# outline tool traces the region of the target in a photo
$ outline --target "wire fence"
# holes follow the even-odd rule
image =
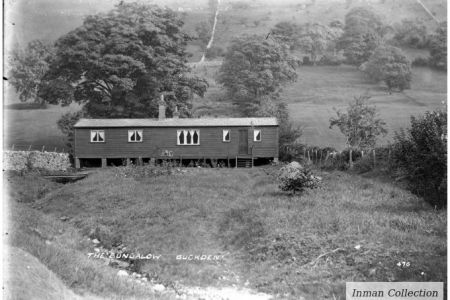
[[[392,160],[392,145],[388,145],[378,146],[372,149],[364,150],[351,149],[351,148],[340,151],[338,151],[330,147],[321,148],[304,145],[285,145],[283,151],[288,156],[288,160],[293,160],[297,159],[306,162],[317,165],[325,164],[330,161],[337,161],[348,164],[350,166],[363,159],[368,162],[371,162],[374,168],[383,165],[389,164]]]

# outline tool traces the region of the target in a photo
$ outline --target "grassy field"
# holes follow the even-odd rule
[[[118,288],[108,282],[113,271],[82,256],[94,250],[83,236],[96,229],[101,232],[101,243],[106,245],[113,240],[122,242],[130,251],[163,255],[161,260],[148,262],[139,266],[139,272],[150,272],[160,282],[167,286],[181,284],[192,286],[247,286],[260,291],[288,298],[322,299],[329,296],[344,299],[345,281],[446,281],[446,212],[434,210],[405,190],[377,180],[339,172],[316,172],[323,177],[323,187],[302,194],[291,195],[278,191],[273,175],[275,168],[256,168],[251,170],[219,169],[192,169],[173,175],[145,178],[122,177],[116,169],[97,170],[86,179],[72,184],[55,186],[39,178],[15,176],[8,176],[12,201],[12,245],[31,253],[62,278],[66,284],[79,290],[101,295],[117,292]],[[224,259],[216,262],[191,262],[176,260],[176,255],[224,254]],[[40,195],[39,198],[26,198],[13,187],[22,186],[26,182],[36,182],[27,188],[30,195]],[[15,203],[14,199],[23,199],[42,210],[32,209],[22,203]],[[29,229],[36,228],[46,237],[41,239]],[[410,262],[410,267],[398,267],[397,262]],[[70,220],[64,223],[58,220],[65,215]],[[121,295],[131,294],[130,288],[125,288]],[[73,271],[75,261],[82,272]],[[55,259],[53,251],[62,251]],[[45,239],[51,240],[53,244],[46,244]],[[104,276],[95,278],[100,271]]]
[[[80,109],[79,105],[74,104],[68,107],[64,107],[53,105],[48,105],[46,109],[33,109],[29,110],[23,109],[3,109],[4,123],[3,129],[4,135],[4,148],[11,149],[14,144],[14,149],[21,150],[27,150],[31,145],[31,149],[40,150],[44,145],[46,150],[54,151],[55,147],[59,153],[65,148],[67,152],[67,146],[64,137],[57,126],[57,122],[64,113],[76,111]]]
[[[380,144],[387,143],[391,140],[395,131],[410,126],[410,116],[422,114],[426,111],[444,107],[442,102],[447,100],[447,73],[425,68],[414,68],[412,80],[410,89],[400,93],[389,94],[383,84],[377,84],[364,77],[364,74],[352,66],[343,65],[341,66],[301,66],[298,70],[298,78],[297,82],[287,85],[281,95],[281,100],[287,103],[292,121],[303,128],[303,134],[301,141],[310,145],[325,146],[331,146],[341,150],[345,144],[345,139],[338,129],[329,130],[329,119],[336,115],[334,109],[345,109],[348,103],[360,95],[371,95],[370,103],[376,105],[379,111],[379,116],[387,123],[388,135],[380,140]],[[205,67],[197,67],[194,72],[209,79],[210,87],[205,97],[195,99],[194,107],[196,115],[223,116],[238,116],[239,112],[221,88],[215,81],[219,67],[209,66]]]

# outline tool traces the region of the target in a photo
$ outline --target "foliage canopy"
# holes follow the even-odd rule
[[[242,104],[250,104],[259,103],[260,99],[265,96],[277,96],[282,86],[297,79],[296,69],[298,62],[292,57],[284,46],[262,36],[244,36],[234,39],[227,50],[223,63],[219,71],[218,81],[226,88],[231,95]]]
[[[411,116],[411,127],[406,132],[403,130],[395,134],[394,140],[395,140],[393,153],[395,165],[405,172],[413,192],[418,194],[431,204],[441,208],[447,204],[447,111],[441,110],[431,112],[427,112],[423,116],[415,117]]]
[[[346,137],[346,146],[349,147],[359,149],[369,149],[374,147],[378,136],[387,134],[387,130],[385,128],[385,122],[381,119],[377,117],[377,111],[375,106],[368,105],[367,100],[371,98],[367,96],[362,96],[358,97],[355,97],[354,101],[349,104],[346,112],[336,111],[337,117],[330,118],[330,129],[336,125]]]
[[[381,43],[381,38],[385,29],[379,16],[369,9],[362,7],[355,7],[345,15],[345,23],[344,32],[339,42],[339,48],[344,50],[344,55],[347,59],[348,63],[355,65],[359,65],[368,60],[377,46]]]
[[[395,33],[394,37],[394,41],[402,45],[403,45],[415,48],[422,48],[426,47],[428,42],[427,29],[425,25],[419,20],[412,20],[404,19],[398,24],[394,26]]]
[[[13,50],[11,58],[9,61],[10,70],[9,75],[9,82],[19,94],[19,99],[24,102],[30,100],[41,103],[44,102],[42,98],[38,97],[38,89],[42,79],[48,70],[49,66],[54,54],[54,50],[52,46],[39,40],[34,40],[29,43],[25,49],[18,48]]]
[[[401,91],[410,87],[411,77],[411,63],[401,49],[391,46],[382,45],[376,48],[374,52],[367,62],[363,65],[363,69],[370,77],[376,81],[384,81],[390,91],[393,89],[397,89]]]
[[[82,25],[57,40],[55,58],[51,64],[39,91],[41,96],[51,103],[69,104],[73,101],[84,103],[86,111],[90,116],[111,118],[118,117],[156,117],[158,95],[163,92],[171,92],[175,96],[167,98],[169,114],[177,105],[182,115],[189,115],[191,106],[190,101],[192,93],[203,95],[207,87],[206,81],[195,77],[188,77],[187,72],[185,46],[189,37],[181,31],[182,22],[173,11],[155,6],[135,3],[121,3],[108,13],[88,16]]]
[[[430,41],[430,61],[431,65],[437,68],[445,70],[447,69],[447,22],[443,22],[436,30],[436,32],[431,36]]]

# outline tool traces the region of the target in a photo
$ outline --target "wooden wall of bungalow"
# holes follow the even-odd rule
[[[135,126],[125,127],[87,127],[75,128],[75,141],[74,154],[77,167],[80,167],[80,159],[102,159],[102,166],[106,165],[108,159],[117,159],[140,160],[157,159],[190,160],[212,159],[233,160],[238,158],[249,158],[253,159],[264,158],[278,161],[278,125],[274,126],[209,126],[197,127],[193,126],[177,127],[139,127]],[[92,137],[98,132],[102,133],[101,141],[92,141]],[[184,135],[181,142],[188,143],[186,133],[190,135],[190,144],[180,144],[180,134]],[[129,141],[133,133],[139,135],[138,140]],[[192,141],[196,132],[197,144]]]

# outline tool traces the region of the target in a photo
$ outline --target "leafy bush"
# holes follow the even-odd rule
[[[321,182],[321,178],[317,176],[313,175],[311,170],[307,168],[302,167],[298,162],[292,162],[280,169],[278,176],[279,188],[283,191],[291,191],[295,193],[297,191],[303,192],[306,189],[310,189],[317,188]]]
[[[426,112],[422,117],[411,117],[411,128],[407,129],[407,133],[403,130],[395,134],[393,149],[393,159],[395,166],[404,172],[405,177],[409,181],[411,190],[418,195],[423,196],[425,200],[431,204],[441,208],[446,205],[447,165],[447,111]]]

